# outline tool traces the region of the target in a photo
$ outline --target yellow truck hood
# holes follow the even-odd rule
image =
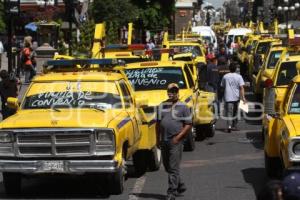
[[[139,91],[134,93],[136,93],[136,97],[141,98],[146,98],[148,101],[148,106],[156,106],[160,104],[162,102],[168,99],[167,92],[166,90],[153,90],[151,91]],[[192,94],[191,90],[187,89],[183,89],[179,91],[180,96],[180,100],[184,102],[189,95],[189,93],[191,97],[192,95]]]
[[[106,110],[105,112],[96,110],[86,109],[71,109],[69,110],[65,109],[61,109],[60,112],[56,111],[46,110],[22,110],[10,117],[0,123],[0,128],[6,129],[7,128],[32,128],[53,127],[60,128],[64,127],[68,128],[81,127],[107,127],[109,123],[112,119],[117,118],[120,114],[122,110]]]

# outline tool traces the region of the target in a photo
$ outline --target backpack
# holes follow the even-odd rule
[[[28,56],[25,55],[25,49],[27,48],[24,48],[21,52],[21,54],[20,59],[22,64],[23,64],[28,60],[29,60]]]

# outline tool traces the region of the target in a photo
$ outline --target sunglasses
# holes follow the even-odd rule
[[[178,93],[179,92],[179,88],[175,87],[171,88],[166,91],[169,93]]]

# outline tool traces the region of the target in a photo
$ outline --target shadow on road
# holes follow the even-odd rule
[[[246,182],[252,186],[255,192],[256,195],[256,197],[265,185],[267,183],[268,179],[266,175],[265,169],[263,168],[246,168],[248,169],[244,169],[241,171],[243,175],[245,182]]]
[[[253,146],[258,149],[263,150],[264,148],[264,146],[261,135],[261,132],[247,132],[246,135],[246,137]]]
[[[162,200],[166,199],[166,196],[161,194],[157,194],[145,193],[134,193],[131,195],[136,195],[134,196],[147,199],[151,199]]]
[[[24,177],[22,179],[22,192],[19,198],[17,196],[17,199],[75,199],[109,199],[111,194],[110,193],[111,189],[109,187],[107,183],[107,176],[99,174],[89,174],[84,176],[76,175],[58,175],[50,176],[52,175],[37,176],[28,178]],[[3,182],[0,182],[0,199],[4,199],[11,198],[5,195]],[[131,178],[135,177],[134,170],[130,169],[134,166],[128,166],[129,168],[128,177]],[[126,180],[124,184],[126,188]],[[16,200],[16,197],[12,198]]]

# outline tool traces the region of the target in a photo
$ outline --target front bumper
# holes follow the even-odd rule
[[[0,172],[7,172],[30,173],[67,173],[65,174],[80,173],[94,172],[103,173],[109,173],[116,172],[118,168],[118,162],[113,160],[58,160],[60,161],[52,160],[0,160]],[[46,167],[45,166],[45,164],[49,165]],[[59,163],[59,165],[56,164]],[[51,165],[52,162],[52,167]],[[49,166],[50,163],[50,168]]]

